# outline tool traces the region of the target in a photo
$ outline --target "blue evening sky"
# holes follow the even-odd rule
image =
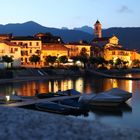
[[[28,21],[34,21],[44,26],[51,27],[58,27],[56,28],[66,27],[71,28],[85,26],[83,25],[93,26],[93,25],[97,19],[102,23],[103,27],[103,28],[116,27],[132,27],[132,26],[136,27],[140,26],[140,20],[139,16],[140,12],[140,0],[0,0],[0,24],[15,23],[22,23]]]

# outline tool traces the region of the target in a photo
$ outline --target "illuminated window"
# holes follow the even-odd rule
[[[36,42],[36,46],[39,46],[39,42]]]
[[[18,48],[14,48],[14,51],[18,51]]]
[[[115,55],[115,51],[114,52],[113,50],[112,55]]]
[[[11,53],[14,53],[14,51],[12,47],[11,49]]]
[[[32,46],[32,42],[29,42],[29,45]]]

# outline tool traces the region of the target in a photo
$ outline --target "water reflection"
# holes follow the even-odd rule
[[[133,92],[133,98],[127,101],[128,106],[124,108],[123,106],[119,106],[119,111],[114,113],[114,111],[112,112],[105,112],[105,110],[101,111],[93,109],[87,115],[86,119],[98,119],[104,122],[111,123],[115,123],[133,126],[139,128],[140,126],[139,122],[140,114],[140,109],[139,111],[140,105],[140,81],[123,80],[109,79],[102,79],[94,77],[81,77],[79,78],[72,78],[53,80],[44,80],[27,82],[15,83],[0,85],[0,94],[3,95],[12,94],[16,91],[18,95],[30,96],[34,96],[35,92],[35,89],[38,89],[40,93],[57,92],[55,91],[61,90],[65,90],[73,88],[82,93],[90,93],[94,92],[97,93],[108,90],[114,87],[118,87],[129,92]],[[132,111],[132,107],[133,109],[133,114]]]
[[[140,83],[135,81],[127,80],[106,79],[97,79],[93,77],[85,77],[83,78],[64,79],[55,80],[39,81],[26,82],[18,83],[13,83],[5,85],[0,85],[0,94],[11,94],[16,91],[19,95],[30,96],[34,96],[35,92],[35,89],[39,89],[37,90],[41,93],[56,92],[59,90],[63,91],[68,89],[72,89],[73,88],[82,93],[84,92],[87,93],[95,92],[96,93],[108,90],[112,88],[118,87],[129,92],[134,92],[138,87]]]

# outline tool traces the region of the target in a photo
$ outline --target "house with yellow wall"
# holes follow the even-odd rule
[[[46,56],[50,56],[49,55],[58,57],[63,56],[68,56],[68,48],[62,44],[48,43],[43,43],[42,45],[41,58],[42,62],[42,66],[44,66],[46,64],[45,60]]]
[[[91,45],[86,44],[82,43],[68,43],[70,44],[65,44],[65,45],[68,49],[69,50],[68,57],[71,57],[80,55],[81,50],[84,48],[85,48],[87,55],[90,56],[91,54]]]
[[[131,66],[133,60],[138,59],[140,59],[140,56],[136,50],[131,50],[121,47],[123,46],[119,44],[119,39],[114,35],[110,37],[102,37],[102,33],[101,29],[102,31],[101,25],[99,21],[97,21],[94,25],[94,31],[96,34],[95,33],[95,38],[93,39],[91,43],[92,47],[91,52],[92,53],[94,57],[100,56],[104,58],[104,59],[108,61],[111,60],[115,61],[118,58],[124,61],[125,61],[129,62],[129,66]],[[99,29],[98,27],[99,25]],[[97,54],[96,52],[97,50]]]
[[[6,41],[0,41],[0,57],[2,61],[2,57],[6,55],[10,57],[12,57],[13,60],[12,65],[15,67],[19,67],[21,64],[21,47],[20,46],[10,42]]]
[[[31,36],[16,36],[18,37],[13,37],[11,40],[11,42],[15,43],[16,45],[20,45],[21,47],[21,61],[23,66],[28,66],[32,65],[29,59],[32,55],[39,55],[39,56],[41,55],[42,43],[40,39],[37,39]]]

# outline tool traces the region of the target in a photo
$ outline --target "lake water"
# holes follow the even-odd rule
[[[82,93],[88,93],[86,94],[93,92],[98,93],[103,91],[108,90],[114,87],[118,87],[129,92],[132,92],[133,94],[132,98],[127,101],[127,105],[125,107],[121,107],[117,109],[117,111],[110,112],[102,111],[96,111],[89,112],[87,116],[82,115],[76,117],[82,119],[94,120],[112,125],[114,124],[117,125],[122,125],[128,127],[140,128],[140,121],[139,123],[140,115],[140,81],[123,80],[103,79],[92,77],[80,77],[78,78],[70,78],[55,80],[46,80],[21,82],[16,83],[2,84],[0,86],[0,94],[2,95],[11,94],[15,92],[16,91],[19,95],[30,96],[34,96],[35,92],[35,89],[37,89],[42,93],[51,92],[55,92],[59,90],[65,90],[73,88],[81,92]],[[126,76],[140,77],[140,74],[130,75],[130,74]]]

